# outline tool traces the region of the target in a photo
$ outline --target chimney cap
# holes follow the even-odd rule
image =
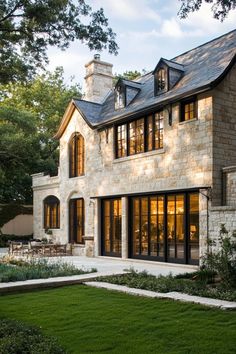
[[[98,54],[94,54],[94,59],[96,60],[100,60],[101,58],[100,59],[100,54],[96,53]]]

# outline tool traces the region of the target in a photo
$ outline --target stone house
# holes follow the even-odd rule
[[[65,113],[55,137],[60,140],[60,165],[57,177],[51,177],[42,173],[33,175],[34,207],[34,235],[38,238],[45,237],[45,229],[51,229],[56,242],[73,243],[73,252],[78,255],[135,258],[164,262],[191,264],[198,264],[200,257],[207,251],[207,240],[218,236],[221,223],[225,223],[229,231],[236,229],[236,127],[236,29],[207,43],[169,60],[161,58],[153,71],[133,81],[120,79],[113,88],[112,64],[101,61],[97,54],[86,66],[86,92],[84,100],[72,99]]]

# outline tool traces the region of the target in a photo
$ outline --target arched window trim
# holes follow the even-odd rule
[[[43,202],[44,212],[44,229],[56,229],[60,228],[60,202],[58,198],[56,196],[50,195],[45,198]]]
[[[69,144],[69,177],[71,178],[81,176],[85,175],[84,174],[84,167],[85,153],[84,138],[82,134],[78,133],[74,133],[71,138]]]

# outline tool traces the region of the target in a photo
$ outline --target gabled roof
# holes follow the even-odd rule
[[[153,72],[154,74],[160,65],[161,66],[162,62],[163,63],[169,67],[169,68],[183,72],[184,70],[184,65],[182,64],[180,64],[171,60],[166,60],[168,59],[161,58],[155,68]]]
[[[120,84],[120,83],[131,88],[132,88],[140,90],[141,88],[141,83],[136,81],[129,80],[121,78],[119,78],[115,86],[115,87],[119,86],[117,85]]]
[[[179,70],[184,69],[183,75],[173,88],[159,96],[154,96],[154,77],[152,72],[144,75],[137,79],[133,85],[138,85],[141,89],[139,93],[131,103],[127,106],[115,111],[114,102],[114,91],[110,93],[102,104],[98,104],[81,100],[73,100],[73,103],[80,112],[91,128],[100,128],[131,117],[140,116],[147,113],[152,110],[160,108],[171,102],[175,102],[182,98],[208,90],[218,84],[223,78],[231,67],[236,61],[236,30],[233,31],[182,54],[170,60],[162,59],[167,65]],[[56,136],[60,137],[62,130],[61,126],[66,122],[62,123]]]

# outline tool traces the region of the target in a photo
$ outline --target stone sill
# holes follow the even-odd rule
[[[130,161],[141,158],[145,158],[146,157],[159,155],[165,153],[165,149],[158,149],[160,150],[155,150],[148,152],[146,152],[130,156],[122,157],[123,158],[118,158],[113,161],[114,164],[118,163],[127,162],[125,161]]]
[[[194,122],[198,121],[198,118],[194,118],[186,121],[183,121],[179,122],[179,125],[184,125],[191,122]]]
[[[211,207],[209,211],[211,212],[220,211],[236,211],[236,206],[214,206],[216,207]]]

